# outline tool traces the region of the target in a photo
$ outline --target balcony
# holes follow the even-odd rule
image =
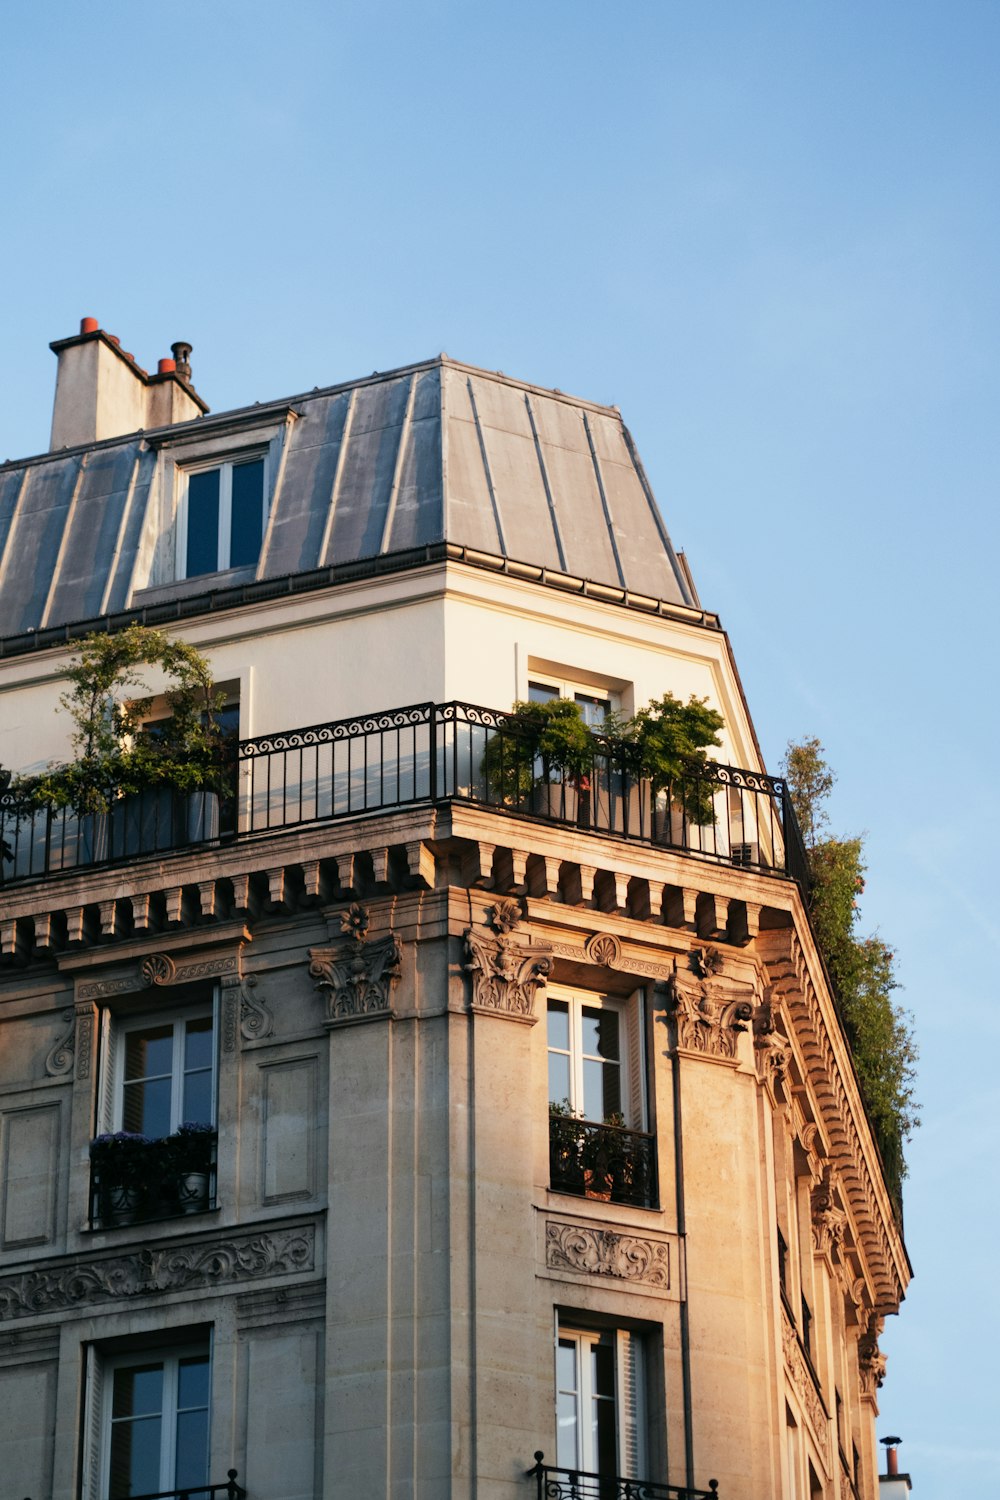
[[[237,1483],[237,1469],[229,1469],[227,1482],[193,1487],[173,1491],[152,1493],[131,1497],[130,1500],[246,1500],[246,1490]]]
[[[104,1229],[204,1212],[216,1207],[217,1133],[205,1131],[199,1137],[186,1139],[177,1135],[156,1139],[122,1133],[98,1138],[91,1144],[90,1227]]]
[[[537,1481],[537,1500],[718,1500],[718,1483],[711,1478],[708,1490],[659,1483],[620,1476],[603,1475],[553,1467],[543,1464],[544,1453],[535,1452],[536,1463],[526,1476]]]
[[[649,783],[632,775],[621,746],[597,733],[588,773],[571,780],[534,758],[517,721],[503,711],[452,702],[421,704],[244,740],[237,746],[231,794],[219,799],[210,791],[183,796],[160,788],[123,799],[107,813],[78,817],[68,810],[26,809],[9,791],[0,795],[0,885],[126,863],[138,857],[275,835],[293,828],[414,806],[462,802],[681,852],[703,860],[805,881],[805,858],[786,785],[780,778],[712,763],[696,781],[708,793],[713,815],[708,823],[692,821],[686,810],[705,799],[690,792],[696,778],[664,787],[654,799]]]
[[[615,1203],[647,1208],[656,1205],[655,1137],[651,1134],[612,1125],[588,1122],[554,1110],[550,1115],[549,1132],[550,1183],[551,1190]]]

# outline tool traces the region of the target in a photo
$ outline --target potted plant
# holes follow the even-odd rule
[[[637,766],[650,783],[653,799],[653,835],[668,844],[682,844],[685,824],[705,826],[715,822],[713,786],[703,773],[710,763],[705,750],[722,744],[717,734],[724,724],[723,716],[707,705],[707,700],[691,695],[686,703],[668,692],[637,713],[628,725],[628,737]]]
[[[217,1137],[213,1125],[201,1122],[183,1122],[169,1139],[171,1169],[178,1202],[184,1213],[200,1212],[209,1206],[209,1192],[212,1158],[212,1149]]]
[[[560,698],[541,702],[515,701],[505,727],[492,735],[483,755],[482,769],[487,782],[487,800],[576,822],[580,790],[588,790],[595,748],[594,741],[575,702]]]
[[[60,701],[74,722],[74,760],[16,780],[13,789],[21,804],[31,808],[66,809],[77,819],[78,863],[95,863],[112,855],[140,852],[210,837],[218,831],[218,793],[225,783],[224,748],[218,725],[219,700],[214,691],[208,662],[196,649],[147,627],[135,625],[113,635],[89,635],[67,673],[72,686]],[[145,668],[159,669],[169,680],[164,694],[168,715],[154,727],[146,728],[153,701],[143,676]]]
[[[151,1149],[154,1143],[146,1135],[125,1131],[98,1135],[89,1145],[99,1217],[116,1224],[127,1224],[133,1222],[143,1205],[150,1183]]]

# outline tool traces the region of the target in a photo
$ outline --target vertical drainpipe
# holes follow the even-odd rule
[[[673,1109],[677,1229],[685,1254],[684,1295],[679,1304],[685,1451],[685,1484],[690,1490],[695,1488],[692,1394],[688,1300],[688,1284],[686,1245],[686,1223],[684,1181],[682,1113],[680,1075],[680,1057],[675,1053],[673,1060]]]

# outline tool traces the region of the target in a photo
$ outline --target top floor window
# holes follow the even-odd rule
[[[238,567],[255,565],[259,559],[266,520],[266,461],[263,454],[257,453],[209,467],[188,470],[178,516],[177,572],[179,577],[192,577]]]
[[[554,680],[548,681],[530,680],[528,691],[529,702],[547,702],[563,697],[569,698],[576,703],[585,724],[591,729],[600,731],[607,717],[617,705],[607,694],[577,690],[572,684]]]

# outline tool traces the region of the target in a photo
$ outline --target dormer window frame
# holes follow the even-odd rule
[[[266,538],[270,505],[271,445],[266,441],[223,455],[216,455],[176,465],[180,488],[177,509],[175,552],[175,577],[180,580],[197,577],[210,577],[215,573],[226,572],[237,566],[257,568]],[[234,470],[257,463],[261,464],[261,492],[260,545],[253,563],[234,564],[231,559],[233,478]],[[196,475],[219,473],[217,530],[215,568],[193,571],[188,570],[188,551],[190,504],[190,482]]]

